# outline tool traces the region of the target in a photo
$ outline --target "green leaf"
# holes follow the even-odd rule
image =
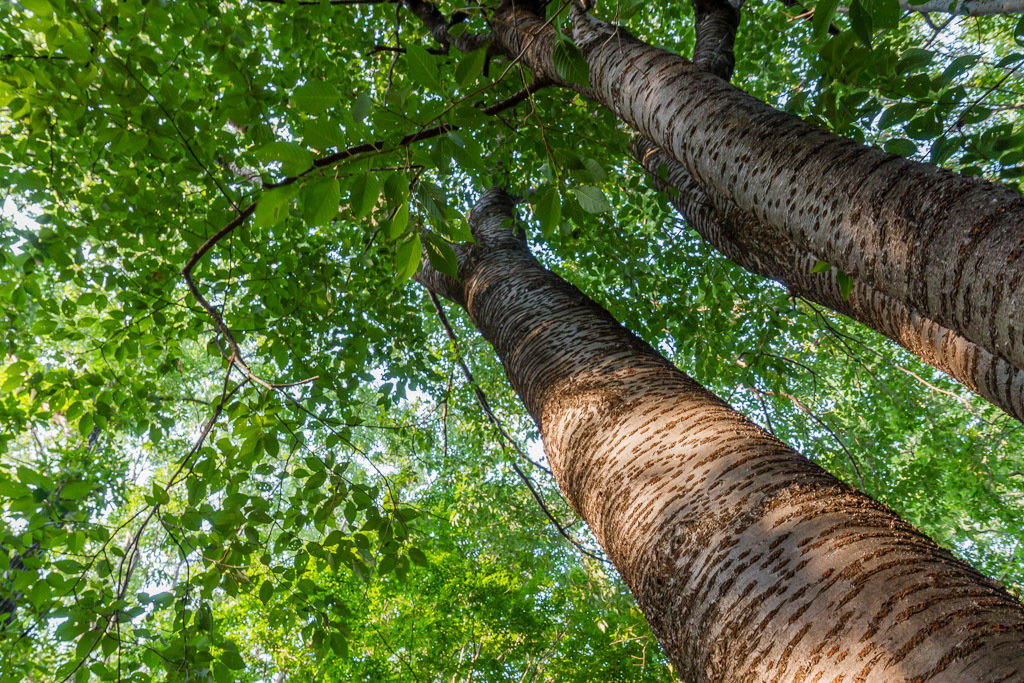
[[[850,5],[849,16],[852,30],[861,42],[866,46],[871,47],[873,35],[871,17],[860,0],[854,0]]]
[[[573,189],[576,197],[581,207],[586,211],[592,213],[600,213],[610,211],[612,207],[608,202],[603,192],[599,189],[593,186],[580,186]]]
[[[310,152],[298,143],[285,141],[273,141],[256,150],[255,155],[263,163],[278,162],[282,164],[282,172],[287,176],[296,176],[307,170],[313,165],[314,157]]]
[[[877,29],[891,29],[897,27],[902,14],[902,10],[899,4],[899,0],[863,0],[865,8],[871,17],[873,26]]]
[[[422,253],[422,247],[420,238],[418,234],[414,233],[409,240],[402,243],[398,246],[396,260],[396,275],[400,281],[410,278],[418,269]]]
[[[168,493],[164,488],[159,486],[154,482],[151,487],[151,492],[153,497],[159,504],[164,505],[170,502],[170,498]]]
[[[336,629],[330,633],[330,643],[331,649],[338,658],[343,661],[347,659],[349,655],[348,641],[343,633],[342,633]]]
[[[831,23],[831,21],[840,0],[820,0],[815,8],[812,20],[813,32],[815,38],[820,38],[826,36]]]
[[[1024,16],[1022,16],[1017,22],[1014,28],[1013,33],[1014,40],[1019,44],[1024,45]]]
[[[349,205],[355,219],[361,219],[368,215],[376,205],[380,196],[381,182],[380,177],[373,173],[364,173],[357,177],[350,188]]]
[[[458,263],[457,258],[451,246],[443,239],[432,233],[426,233],[426,250],[430,264],[435,269],[453,278],[457,277]]]
[[[87,413],[80,418],[78,422],[78,430],[81,436],[88,438],[91,434],[95,426],[95,422],[93,417],[91,414]]]
[[[73,482],[62,487],[60,493],[61,498],[68,500],[74,500],[82,498],[86,496],[94,489],[94,485],[90,482],[81,481],[83,482]]]
[[[852,291],[854,283],[853,278],[837,268],[837,279],[841,290],[842,296],[844,300],[848,299]]]
[[[0,387],[0,393],[7,393],[13,391],[20,386],[23,380],[22,376],[18,374],[14,374],[9,376]]]
[[[819,260],[811,269],[810,273],[818,273],[827,272],[832,269],[832,265],[823,260]]]
[[[433,90],[442,90],[442,86],[439,78],[437,61],[433,55],[429,54],[426,48],[415,42],[406,47],[406,56],[409,66],[409,72],[412,79],[420,85]]]
[[[389,208],[394,210],[396,206],[406,202],[409,195],[409,180],[407,175],[402,172],[395,172],[388,177],[384,184],[384,192]]]
[[[428,560],[423,551],[415,547],[409,547],[407,552],[410,559],[413,563],[424,568],[428,565]]]
[[[394,555],[387,555],[383,557],[378,565],[378,574],[381,576],[385,576],[394,570],[396,563],[396,559]]]
[[[902,156],[911,156],[917,153],[918,150],[916,144],[909,140],[901,138],[887,141],[884,145],[884,150],[889,153],[896,154]]]
[[[263,447],[265,452],[272,457],[278,457],[280,450],[280,443],[276,433],[272,432],[267,432],[263,438]]]
[[[368,93],[362,92],[352,101],[351,112],[353,119],[357,122],[362,122],[369,114],[373,107],[373,103]]]
[[[919,104],[911,102],[901,102],[893,105],[884,111],[878,121],[877,125],[879,129],[884,130],[900,123],[906,122],[916,113],[920,110]]]
[[[340,203],[340,188],[337,178],[320,178],[307,183],[302,192],[303,198],[303,212],[309,224],[317,226],[324,225],[328,223],[337,216]]]
[[[258,597],[263,604],[267,604],[274,593],[274,584],[269,580],[265,580],[260,587]]]
[[[465,87],[474,81],[481,73],[486,60],[487,52],[486,45],[465,55],[460,59],[455,71],[455,77],[456,81],[460,86]]]
[[[944,163],[960,148],[963,143],[963,139],[959,136],[943,136],[936,140],[931,149],[930,154],[930,160],[932,164],[941,165]]]
[[[53,5],[47,0],[21,0],[21,4],[38,16],[48,16],[54,13]]]
[[[320,80],[314,80],[306,83],[296,88],[291,97],[292,104],[302,111],[309,114],[319,114],[335,104],[340,98],[340,93],[334,85],[328,82]]]
[[[920,70],[927,66],[934,58],[934,52],[920,48],[910,48],[903,53],[896,67],[897,74],[905,74]]]
[[[963,55],[951,61],[935,82],[941,87],[950,84],[952,81],[972,67],[981,59],[980,55],[971,54],[969,55]]]
[[[408,203],[402,203],[395,212],[390,221],[388,228],[389,237],[393,239],[402,234],[405,230],[409,221],[409,207]]]
[[[302,126],[302,138],[304,143],[311,148],[318,150],[345,146],[346,141],[345,135],[337,123],[324,119],[309,119]]]
[[[244,660],[236,650],[229,650],[225,649],[221,654],[220,660],[231,669],[236,671],[244,668],[245,664]]]
[[[553,44],[552,58],[556,71],[560,77],[571,83],[575,83],[588,88],[590,84],[589,75],[589,66],[581,53],[572,40],[564,36],[560,36]]]
[[[295,184],[282,187],[274,188],[263,193],[258,202],[254,214],[254,224],[258,227],[270,227],[282,221],[287,216],[290,203],[300,189]]]
[[[534,206],[534,217],[537,219],[544,234],[548,236],[552,235],[559,227],[561,220],[561,202],[558,190],[554,187],[550,187],[541,192]]]

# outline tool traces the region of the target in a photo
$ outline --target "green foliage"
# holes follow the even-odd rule
[[[478,51],[441,50],[414,17],[390,5],[24,0],[0,6],[0,175],[6,179],[0,240],[0,598],[16,605],[0,636],[2,680],[268,680],[284,670],[299,680],[448,680],[475,671],[480,680],[668,680],[669,668],[613,571],[581,555],[557,534],[509,463],[517,456],[481,412],[455,358],[468,361],[506,431],[524,445],[537,436],[486,346],[456,314],[457,350],[412,278],[423,259],[454,275],[452,244],[470,240],[465,214],[479,188],[505,182],[527,197],[521,212],[537,255],[719,394],[845,479],[863,487],[984,571],[1022,590],[1022,438],[1011,420],[863,330],[800,302],[729,263],[688,232],[623,155],[628,137],[613,116],[568,93],[545,89],[494,117],[482,110],[522,89],[530,74]],[[895,14],[893,1],[855,0],[846,13],[824,3],[814,22],[790,21],[797,11],[772,1],[747,8],[738,48],[737,82],[757,96],[849,137],[1017,186],[1024,174],[1017,19],[956,19],[937,34],[919,16]],[[689,4],[622,2],[596,8],[657,43],[688,54],[693,41]],[[563,77],[588,85],[589,69],[565,38],[552,54]],[[574,519],[548,473],[522,463],[558,519]],[[252,216],[203,253],[187,286],[181,269],[205,242],[252,205]],[[475,9],[455,31],[484,31],[486,9]],[[584,528],[568,524],[576,540],[595,551]]]

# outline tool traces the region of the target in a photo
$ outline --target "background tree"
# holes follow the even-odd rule
[[[467,675],[472,652],[511,678],[589,679],[577,653],[590,651],[623,676],[667,678],[666,665],[614,576],[562,536],[533,495],[588,554],[597,550],[560,499],[532,443],[535,436],[486,351],[453,316],[458,351],[420,289],[407,285],[424,241],[440,264],[447,255],[436,236],[462,241],[469,198],[496,178],[534,190],[530,228],[542,258],[705,384],[998,580],[1020,587],[1021,450],[1018,423],[858,327],[796,299],[724,261],[683,226],[627,160],[629,137],[612,115],[561,89],[536,88],[525,65],[443,48],[404,5],[93,3],[34,0],[0,7],[0,170],[6,182],[0,300],[5,317],[0,440],[3,450],[3,548],[9,560],[3,590],[19,604],[3,635],[1,667],[10,681],[48,677],[198,678],[336,677],[358,661],[403,681],[417,662],[424,679]],[[746,8],[734,81],[760,98],[841,134],[1012,184],[1018,181],[1022,151],[1014,16],[958,17],[937,33],[920,12],[902,16],[888,3],[853,3],[847,12],[821,11],[841,32],[792,18],[806,10],[767,2]],[[647,39],[687,56],[694,48],[690,8],[622,3],[595,9]],[[440,598],[419,589],[446,571],[465,577],[465,624],[443,641],[434,631],[402,629]],[[477,630],[487,591],[469,587],[520,581],[514,620]],[[250,219],[203,253],[191,274],[203,308],[178,273],[201,246],[255,202]],[[451,32],[485,32],[488,7],[473,8]],[[435,668],[422,652],[435,641],[452,643]],[[564,28],[565,7],[551,4],[552,24]],[[498,424],[480,407],[479,388]],[[476,380],[462,380],[461,358]]]

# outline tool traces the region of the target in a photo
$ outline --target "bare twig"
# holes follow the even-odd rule
[[[795,406],[816,422],[834,438],[844,452],[852,466],[857,477],[862,491],[867,491],[861,473],[858,463],[854,455],[845,444],[841,437],[818,415],[805,406],[799,399],[787,393],[781,392],[764,391],[763,393],[770,395],[775,395],[786,399],[793,403]],[[760,391],[752,387],[747,387],[757,395],[760,395]]]
[[[478,402],[488,419],[495,427],[504,442],[510,445],[520,457],[539,469],[551,474],[549,469],[532,460],[508,433],[492,410],[485,394],[482,390],[459,352],[457,336],[451,326],[436,294],[428,292],[442,326],[455,348],[455,356],[465,378],[471,387]],[[554,516],[531,480],[514,461],[510,461],[511,466],[527,487],[545,515],[555,526],[559,533],[571,543],[581,553],[591,558],[610,565],[610,561],[591,552],[570,535],[566,529]]]

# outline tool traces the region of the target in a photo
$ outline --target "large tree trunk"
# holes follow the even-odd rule
[[[954,332],[923,316],[864,282],[856,282],[845,297],[836,272],[812,273],[820,257],[794,246],[786,236],[721,198],[712,203],[705,191],[682,166],[667,156],[646,138],[640,136],[631,146],[631,152],[649,174],[657,187],[668,194],[671,202],[697,232],[722,253],[743,267],[759,275],[779,281],[793,294],[828,307],[868,326],[899,344],[925,362],[944,372],[1019,420],[1024,421],[1024,372]],[[739,10],[727,0],[693,0],[696,34],[693,63],[727,81],[731,79],[734,65],[733,45],[740,21]]]
[[[952,331],[922,316],[867,284],[855,282],[848,296],[844,296],[836,271],[813,273],[818,257],[794,246],[748,214],[733,208],[724,212],[711,205],[705,193],[681,166],[669,159],[649,141],[641,138],[634,143],[633,151],[660,190],[667,191],[671,202],[694,230],[722,253],[749,271],[784,284],[792,294],[839,312],[874,329],[937,369],[947,374],[1017,419],[1024,422],[1024,372]]]
[[[735,205],[803,250],[815,254],[908,308],[946,327],[1020,369],[1024,368],[1024,306],[1020,305],[1024,278],[1024,203],[1020,195],[1000,185],[953,174],[934,166],[911,161],[831,134],[759,102],[683,58],[638,41],[628,33],[576,11],[571,32],[590,66],[591,87],[575,89],[597,100],[679,162],[707,192],[711,202]],[[496,12],[491,21],[495,47],[506,55],[518,55],[539,76],[559,83],[550,57],[555,32],[537,16],[509,5]]]
[[[501,189],[485,192],[469,218],[477,244],[457,248],[460,278],[456,281],[428,268],[418,277],[428,288],[459,303],[500,356],[510,381],[538,425],[553,473],[571,505],[583,517],[632,591],[679,675],[686,681],[1024,681],[1024,609],[1006,591],[941,549],[881,505],[845,485],[737,413],[677,369],[577,289],[538,264],[519,235],[501,224],[513,215],[513,201]]]
[[[864,280],[858,280],[849,299],[843,297],[834,272],[822,276],[809,272],[818,260],[843,261],[830,252],[817,254],[792,242],[790,232],[761,222],[755,215],[739,209],[729,198],[700,183],[681,165],[641,135],[631,151],[648,172],[657,174],[657,184],[674,188],[673,203],[705,239],[738,264],[762,276],[778,280],[799,296],[829,307],[875,329],[927,363],[944,372],[1020,420],[1024,420],[1024,370],[943,325]],[[593,89],[562,79],[554,65],[551,52],[556,35],[552,26],[538,21],[520,3],[514,12],[500,10],[494,20],[496,41],[491,48],[511,59],[520,57],[533,71],[537,81],[569,88],[595,100],[599,96]],[[734,66],[733,44],[740,17],[738,8],[727,0],[694,0],[697,42],[692,63],[727,81]],[[429,28],[436,39],[466,51],[478,47],[483,37],[463,35],[456,39],[448,35],[448,23],[432,4],[418,0],[404,1]]]

